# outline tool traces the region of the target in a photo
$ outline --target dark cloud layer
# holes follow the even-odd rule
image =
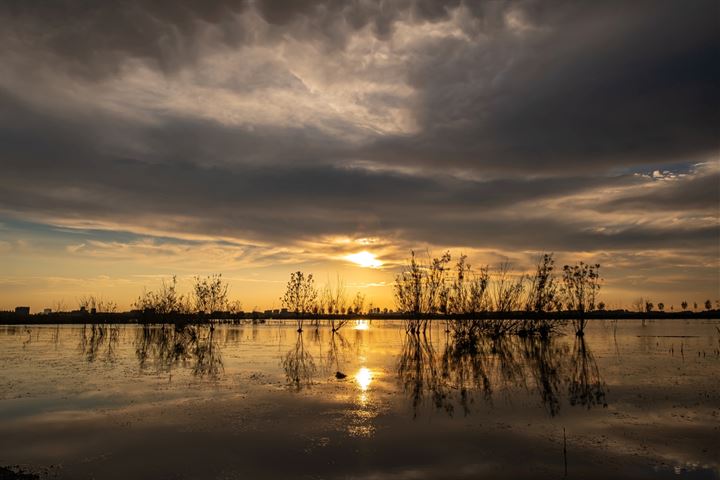
[[[237,46],[245,41],[241,30],[236,28],[233,15],[243,9],[244,2],[183,0],[177,1],[126,1],[112,0],[105,2],[70,0],[54,2],[28,2],[9,0],[0,6],[5,49],[22,49],[32,53],[44,54],[41,58],[76,74],[99,78],[116,73],[124,60],[129,57],[150,61],[167,72],[175,70],[199,52],[202,27],[209,24],[219,29],[224,40]]]
[[[530,12],[527,20],[549,30],[527,35],[536,37],[532,42],[501,31],[499,39],[473,44],[455,40],[432,44],[423,59],[411,69],[411,82],[422,89],[420,115],[423,132],[419,137],[381,139],[371,150],[373,156],[388,161],[422,162],[436,166],[440,158],[450,165],[480,166],[497,171],[562,171],[569,167],[578,170],[604,171],[610,168],[669,162],[717,152],[720,117],[720,41],[717,3],[636,2],[628,3],[599,2],[580,8],[576,1],[549,12],[540,10],[535,19]]]
[[[378,235],[409,242],[505,249],[598,250],[696,249],[712,259],[718,239],[718,158],[720,126],[720,32],[717,2],[485,2],[191,1],[174,2],[4,2],[0,8],[0,61],[8,68],[0,78],[1,211],[6,215],[52,222],[80,219],[166,233],[197,233],[279,243],[325,235]],[[649,173],[668,164],[681,165],[688,175],[662,181],[632,172]]]

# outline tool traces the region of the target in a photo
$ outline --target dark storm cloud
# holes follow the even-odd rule
[[[712,1],[678,2],[564,2],[463,2],[458,23],[466,37],[427,38],[402,68],[409,84],[418,91],[417,107],[413,111],[421,130],[412,136],[384,136],[353,153],[375,162],[442,168],[449,165],[495,172],[562,172],[566,169],[604,171],[609,169],[693,159],[717,151],[720,118],[720,40],[717,3]],[[2,10],[4,48],[51,54],[39,60],[88,75],[113,75],[128,57],[148,61],[164,71],[174,72],[207,50],[203,42],[212,40],[234,47],[265,41],[271,44],[284,35],[332,50],[342,49],[352,33],[371,24],[379,39],[401,19],[417,24],[447,20],[460,2],[410,1],[388,3],[319,1],[265,2],[85,2],[73,1],[43,3],[7,2]],[[275,30],[261,39],[237,16],[251,9]],[[515,13],[519,27],[507,19]]]
[[[720,14],[717,2],[622,2],[569,3],[546,8],[535,5],[524,10],[528,23],[537,29],[515,34],[502,30],[495,38],[471,44],[456,38],[428,44],[421,60],[410,68],[410,82],[422,91],[419,118],[424,131],[417,137],[380,139],[367,154],[391,162],[422,162],[436,167],[439,163],[481,167],[497,171],[562,171],[566,169],[599,171],[648,163],[655,164],[717,153],[720,118]]]
[[[201,29],[209,25],[216,27],[223,40],[238,46],[247,40],[242,29],[238,29],[234,17],[235,13],[242,11],[245,2],[227,0],[131,1],[111,0],[100,2],[81,0],[63,0],[55,2],[26,2],[22,0],[10,0],[0,5],[0,20],[4,49],[19,49],[30,53],[41,52],[47,55],[42,58],[76,74],[98,78],[117,73],[124,59],[135,58],[149,61],[165,71],[174,71],[199,53]]]
[[[698,213],[717,216],[717,172],[700,172],[661,188],[633,191],[652,181],[626,173],[642,165],[683,164],[717,158],[720,117],[720,46],[716,2],[444,2],[432,1],[358,2],[319,1],[267,2],[4,2],[0,9],[0,60],[11,66],[0,78],[1,210],[6,214],[44,220],[87,220],[167,233],[197,233],[281,243],[323,235],[382,235],[407,241],[498,248],[563,250],[709,248],[717,241],[717,227],[692,220]],[[672,227],[637,219],[670,207],[685,222]],[[385,126],[388,107],[401,119]],[[239,52],[248,54],[236,63],[223,59]],[[328,103],[315,111],[301,101]],[[216,100],[203,96],[209,90],[226,95]],[[260,107],[246,107],[248,99],[257,100]],[[215,64],[202,63],[214,54]],[[375,50],[361,50],[372,41]]]
[[[305,37],[323,42],[328,49],[343,47],[350,32],[372,25],[378,38],[386,38],[398,18],[409,15],[416,21],[436,21],[447,17],[450,9],[458,6],[460,1],[438,1],[430,0],[386,2],[349,2],[304,0],[290,1],[266,0],[149,0],[111,0],[100,2],[81,0],[62,0],[55,2],[28,2],[21,0],[10,0],[0,5],[0,22],[5,48],[47,53],[45,59],[80,75],[100,78],[117,73],[124,60],[131,58],[148,61],[165,72],[173,73],[203,53],[203,44],[209,34],[224,45],[240,47],[257,41],[253,28],[237,20],[239,15],[251,9],[276,30],[277,37],[285,35]],[[306,24],[302,29],[293,27],[299,22]]]
[[[31,138],[21,139],[7,119],[2,128],[4,140],[16,139],[15,149],[27,144],[20,157],[11,157],[4,167],[5,188],[0,193],[0,204],[7,210],[39,217],[81,221],[89,217],[100,222],[146,226],[170,233],[234,237],[283,243],[325,235],[366,234],[403,238],[408,241],[493,248],[531,248],[555,250],[689,247],[711,246],[717,235],[707,227],[673,228],[625,225],[610,233],[596,230],[593,221],[563,218],[531,208],[531,212],[542,217],[523,215],[528,206],[602,187],[631,188],[649,181],[638,176],[476,180],[465,180],[447,176],[419,176],[354,168],[303,165],[283,168],[244,165],[199,166],[191,162],[198,150],[185,150],[186,143],[173,144],[172,151],[154,152],[153,161],[103,157],[103,145],[82,141],[89,133],[62,121],[39,118],[33,123],[34,114],[17,106],[10,115],[18,131],[42,129],[47,132],[42,143],[33,145]],[[50,152],[68,151],[68,161],[60,162]],[[67,149],[77,144],[87,148]],[[31,165],[31,181],[27,181]]]
[[[212,168],[200,168],[186,164],[176,165],[172,182],[160,181],[167,173],[165,166],[117,161],[114,168],[100,172],[91,170],[64,180],[64,191],[57,191],[43,183],[6,188],[0,194],[0,203],[17,211],[67,219],[81,220],[88,216],[97,220],[132,224],[138,222],[161,226],[172,234],[190,233],[279,242],[309,239],[322,235],[367,234],[398,236],[409,241],[492,248],[567,250],[690,247],[711,247],[717,238],[717,229],[708,227],[673,228],[629,225],[611,233],[594,231],[593,221],[558,218],[548,214],[546,218],[527,217],[512,208],[519,202],[531,202],[557,196],[557,182],[483,182],[441,181],[352,170],[308,168],[281,170],[251,169],[235,172]],[[502,194],[509,188],[519,189],[522,194]],[[8,178],[21,178],[21,172]]]

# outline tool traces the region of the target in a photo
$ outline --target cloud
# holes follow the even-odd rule
[[[651,163],[673,162],[718,152],[717,126],[720,122],[720,93],[715,86],[720,78],[720,42],[710,4],[696,3],[688,8],[667,2],[636,2],[619,10],[617,4],[605,2],[581,9],[576,3],[560,3],[554,9],[528,8],[523,17],[539,30],[520,37],[503,28],[488,37],[480,26],[471,41],[455,37],[425,43],[420,59],[408,65],[409,84],[419,91],[417,114],[421,133],[414,137],[380,138],[368,149],[368,156],[384,162],[421,162],[431,167],[476,167],[499,174],[545,171],[561,175],[570,166],[573,172],[586,171],[600,172]]]
[[[313,257],[312,248],[332,257],[352,252],[326,238],[377,238],[392,263],[402,249],[418,245],[503,252],[545,250],[604,253],[691,251],[706,264],[717,258],[720,106],[720,46],[714,1],[625,3],[424,1],[372,2],[309,1],[103,2],[102,6],[70,0],[38,4],[11,0],[0,5],[0,60],[6,68],[0,78],[0,176],[0,215],[60,226],[107,229],[119,238],[101,240],[123,253],[170,256],[170,241],[226,242],[269,262],[287,263]],[[128,233],[165,238],[162,248],[122,237]],[[74,241],[78,253],[107,254],[103,245]]]
[[[663,174],[653,172],[652,176],[655,181],[651,182],[645,182],[645,189],[632,189],[615,198],[607,199],[596,207],[600,210],[629,210],[637,212],[656,212],[660,211],[665,213],[676,212],[684,213],[693,212],[705,213],[709,216],[717,216],[720,211],[720,165],[715,162],[703,165],[698,170],[689,175],[676,176],[670,172]]]
[[[155,142],[184,140],[181,117],[192,144],[217,147],[194,152],[196,162],[335,163],[361,160],[390,166],[410,165],[432,170],[460,169],[498,176],[544,172],[559,175],[568,170],[603,172],[642,165],[694,160],[717,150],[717,126],[720,122],[719,64],[720,46],[711,1],[679,6],[676,2],[635,2],[630,6],[606,2],[580,8],[575,2],[559,2],[547,8],[536,2],[400,2],[381,6],[375,2],[182,2],[178,5],[114,2],[99,7],[73,1],[34,6],[12,1],[4,7],[2,60],[13,67],[5,86],[11,97],[41,98],[76,117],[84,105],[89,118],[101,111],[121,118],[129,129],[158,124]],[[334,146],[318,152],[319,145]],[[35,95],[38,89],[51,95]]]

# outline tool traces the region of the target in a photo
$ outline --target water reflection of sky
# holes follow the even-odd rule
[[[524,468],[554,476],[562,464],[557,457],[564,427],[570,443],[570,465],[577,475],[594,478],[600,465],[614,469],[615,476],[632,476],[717,478],[720,405],[720,336],[715,329],[720,322],[668,322],[591,324],[583,343],[570,334],[545,343],[530,339],[485,339],[468,348],[455,345],[439,326],[419,336],[409,336],[398,325],[358,321],[333,334],[326,329],[308,329],[300,336],[292,328],[276,324],[205,328],[84,326],[0,327],[0,464],[48,465],[62,462],[67,476],[114,469],[128,476],[137,476],[131,464],[121,465],[115,460],[80,460],[113,452],[114,458],[133,448],[148,448],[169,437],[177,451],[158,451],[157,469],[176,468],[172,461],[201,435],[213,449],[227,440],[244,446],[239,454],[247,463],[239,467],[235,456],[221,457],[213,468],[261,478],[302,477],[277,465],[254,463],[249,453],[265,458],[260,446],[306,452],[297,460],[310,474],[332,478],[362,473],[382,475],[400,471],[417,472],[418,479],[464,468],[465,476],[487,471],[497,478],[523,476]],[[363,452],[364,462],[327,466],[327,458],[343,458]],[[517,448],[530,453],[525,466],[514,465],[510,458]],[[207,471],[194,474],[192,464],[184,470],[189,478],[205,478]],[[502,470],[497,462],[509,461]]]

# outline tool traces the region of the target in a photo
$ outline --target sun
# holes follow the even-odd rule
[[[346,259],[362,267],[369,268],[375,268],[380,267],[383,263],[373,254],[367,251],[362,251],[357,253],[346,255],[345,257]]]

